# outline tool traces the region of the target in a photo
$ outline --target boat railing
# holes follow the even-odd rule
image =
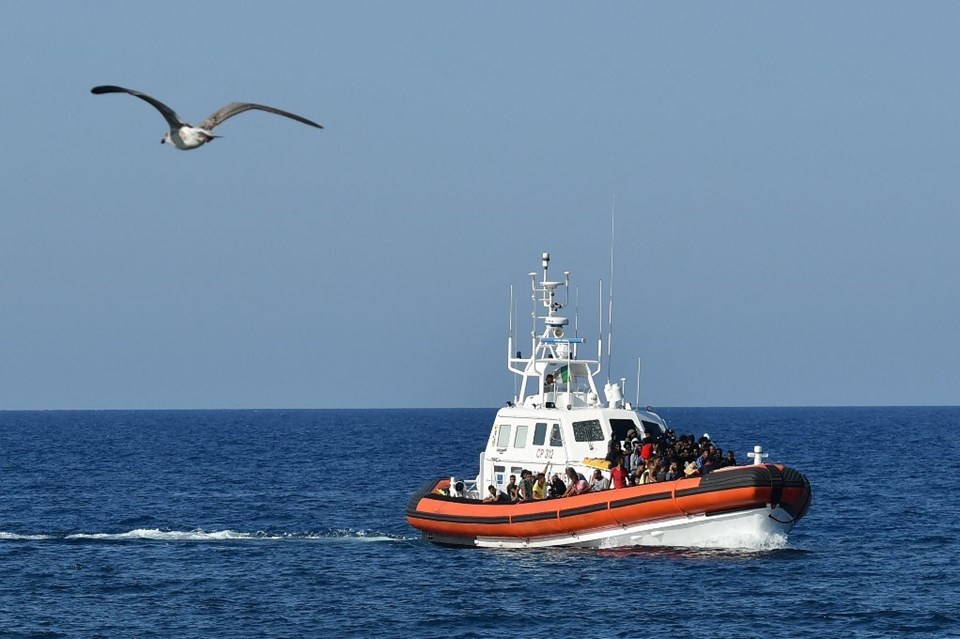
[[[561,383],[547,384],[544,385],[544,392],[557,394],[562,393],[585,393],[591,390],[589,384],[584,382],[574,383],[576,382],[559,382]]]
[[[547,408],[576,407],[580,407],[589,406],[596,403],[596,398],[591,396],[592,392],[589,384],[561,384],[559,385],[547,385],[541,399],[543,406]]]
[[[458,479],[454,477],[450,477],[450,485],[451,489],[455,486],[457,482],[462,482],[465,488],[459,496],[464,498],[479,499],[480,497],[480,493],[476,479]]]

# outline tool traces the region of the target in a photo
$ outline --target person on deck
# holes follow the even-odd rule
[[[506,493],[510,501],[517,501],[517,489],[516,476],[512,474],[510,476],[510,480],[505,490]]]
[[[610,441],[608,443],[608,451],[605,459],[609,462],[611,466],[616,464],[617,458],[623,455],[620,442],[616,433],[617,432],[612,432]]]
[[[588,490],[588,485],[586,480],[581,478],[575,470],[571,467],[567,467],[565,472],[569,483],[568,484],[563,496],[571,496],[581,494]]]
[[[677,462],[670,462],[668,469],[664,474],[663,481],[672,481],[678,478],[679,474],[679,468]]]
[[[557,473],[554,473],[549,489],[549,497],[553,498],[565,496],[564,495],[567,488],[565,483]]]
[[[706,459],[700,462],[698,457],[698,463],[700,463],[700,471],[701,475],[705,475],[715,470],[719,467],[714,458],[707,453]]]
[[[589,491],[593,492],[596,491],[600,491],[609,489],[609,480],[603,476],[601,469],[595,469],[592,479],[589,484]]]
[[[645,463],[651,456],[653,448],[653,444],[650,437],[644,437],[643,444],[641,450],[641,458]]]
[[[532,472],[525,469],[521,471],[521,481],[517,488],[517,497],[516,501],[530,501],[534,498],[533,493],[534,481]]]
[[[656,463],[653,459],[647,462],[646,467],[638,479],[637,483],[641,484],[654,483],[656,482]]]
[[[547,497],[547,490],[545,475],[544,473],[538,473],[532,489],[533,497],[534,500],[541,500]]]
[[[709,448],[703,446],[702,453],[697,457],[696,462],[697,468],[702,470],[704,464],[706,464],[710,459],[710,455]]]
[[[621,457],[618,461],[618,464],[611,469],[611,478],[614,489],[621,488],[625,488],[627,485],[627,481],[628,473],[625,466],[625,458]]]
[[[634,446],[625,466],[628,477],[635,478],[639,475],[642,470],[643,463],[643,459],[641,455],[641,447],[639,446]]]

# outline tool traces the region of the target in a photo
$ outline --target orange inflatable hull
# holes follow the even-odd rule
[[[698,515],[712,515],[765,508],[779,508],[796,522],[807,513],[812,496],[809,480],[796,470],[775,463],[725,468],[706,475],[553,499],[514,503],[484,503],[480,500],[453,498],[438,492],[449,487],[449,478],[435,480],[423,486],[410,500],[406,513],[407,522],[422,532],[424,538],[440,544],[473,546],[479,538],[512,538],[518,540],[534,540],[593,532]]]

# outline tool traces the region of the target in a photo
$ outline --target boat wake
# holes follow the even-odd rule
[[[763,553],[782,550],[788,548],[788,535],[778,533],[754,534],[730,533],[722,535],[701,538],[682,546],[674,547],[696,552],[705,551],[721,553],[733,553],[740,554]],[[659,549],[663,546],[637,546],[630,549],[641,548],[645,550]],[[624,547],[610,546],[600,546],[605,550],[618,550]]]
[[[641,546],[600,548],[599,553],[618,556],[625,555],[649,555],[677,558],[705,558],[709,559],[742,558],[776,555],[783,553],[805,553],[806,551],[789,546],[787,535],[771,533],[763,536],[748,535],[734,535],[705,539],[698,543],[685,546]]]
[[[1,531],[0,532],[0,541],[32,541],[52,539],[55,537],[51,535],[35,534],[32,535],[28,534],[19,534]]]
[[[786,534],[776,533],[753,535],[732,533],[725,535],[701,540],[696,543],[691,544],[690,548],[698,550],[707,549],[723,551],[752,552],[766,552],[785,549],[788,544],[788,538]]]
[[[275,532],[263,531],[249,532],[229,530],[220,530],[212,531],[197,529],[187,531],[139,528],[124,532],[72,533],[56,534],[24,534],[0,531],[0,541],[66,541],[119,542],[142,541],[177,542],[210,542],[311,541],[347,543],[353,542],[370,543],[411,541],[408,537],[362,529],[336,529],[314,532]]]

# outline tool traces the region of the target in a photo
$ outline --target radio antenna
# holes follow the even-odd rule
[[[604,313],[603,308],[603,301],[604,297],[603,292],[603,282],[602,278],[599,282],[599,291],[598,308],[599,320],[597,329],[598,329],[597,351],[598,373],[602,370],[603,352],[603,317]]]
[[[614,249],[615,227],[616,196],[614,192],[613,197],[611,216],[610,257],[610,278],[608,292],[608,329],[607,352],[607,381],[609,382],[612,369],[612,344],[613,322],[613,295],[614,273]]]
[[[640,404],[640,383],[642,370],[641,365],[641,357],[638,356],[637,361],[637,370],[636,393],[636,404],[639,408]]]

